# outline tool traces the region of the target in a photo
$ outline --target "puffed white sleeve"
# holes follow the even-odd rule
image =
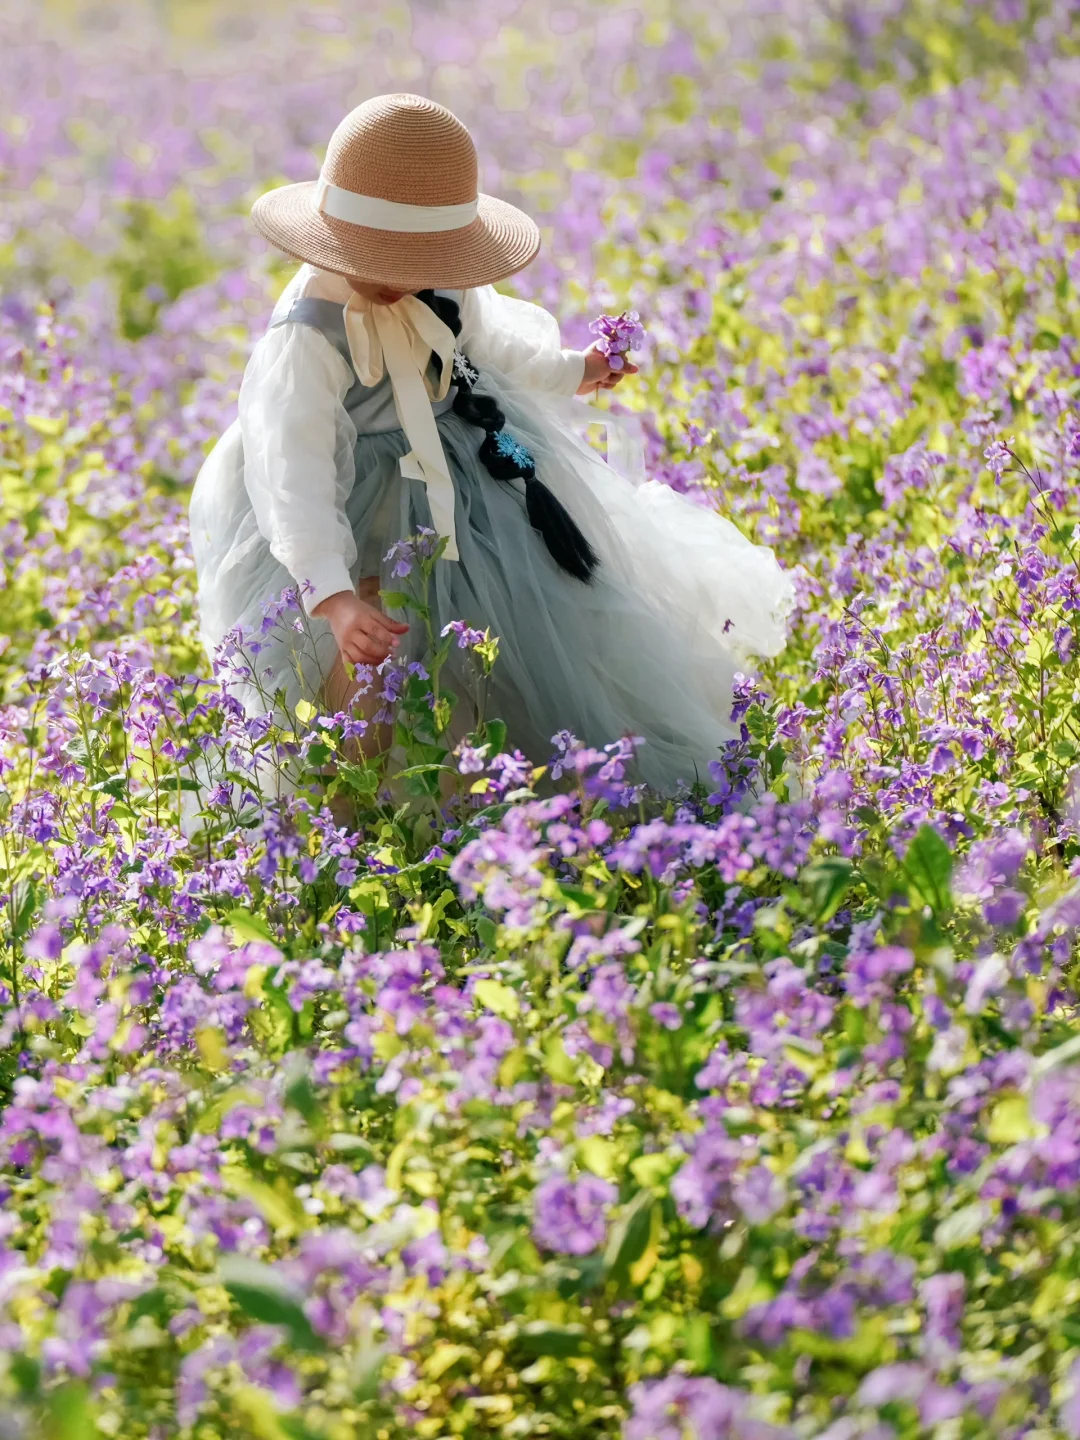
[[[301,588],[302,601],[308,614],[328,595],[355,588],[349,572],[357,557],[356,542],[345,514],[345,504],[354,480],[353,459],[356,431],[342,403],[353,379],[349,365],[320,331],[301,323],[285,323],[271,328],[259,341],[248,364],[240,390],[238,408],[244,455],[244,477],[257,523],[272,552]]]
[[[503,295],[490,285],[464,290],[460,304],[461,333],[459,338],[461,349],[481,371],[487,364],[524,387],[564,396],[574,396],[584,377],[585,352],[564,348],[556,319],[537,304]]]

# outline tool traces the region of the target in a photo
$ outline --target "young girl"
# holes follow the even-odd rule
[[[620,377],[601,352],[562,349],[556,322],[541,308],[500,295],[492,284],[526,267],[540,248],[537,226],[518,209],[478,192],[475,147],[465,127],[445,108],[415,95],[371,99],[347,116],[332,137],[319,182],[284,186],[259,199],[252,215],[262,235],[304,264],[287,288],[245,371],[236,421],[208,457],[193,490],[191,518],[204,642],[211,651],[237,626],[257,632],[259,681],[246,703],[265,711],[259,696],[282,691],[290,706],[303,696],[339,711],[355,697],[351,665],[423,657],[418,628],[392,619],[379,607],[379,589],[402,590],[402,542],[426,527],[447,540],[429,595],[435,632],[456,619],[499,638],[488,712],[507,721],[510,739],[538,763],[547,760],[555,733],[568,730],[592,746],[639,735],[641,777],[662,789],[700,778],[738,728],[730,720],[733,678],[751,655],[779,653],[793,590],[769,549],[752,545],[728,522],[656,482],[634,484],[585,442],[583,425],[608,418],[570,398],[613,386]],[[265,608],[288,587],[299,587],[309,622],[268,624]]]

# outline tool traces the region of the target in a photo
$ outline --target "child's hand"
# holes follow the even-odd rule
[[[583,379],[576,393],[580,395],[590,394],[600,388],[611,389],[627,374],[636,374],[639,368],[624,358],[622,369],[613,369],[606,355],[594,347],[585,353],[585,366]]]
[[[353,591],[342,591],[326,598],[312,611],[315,615],[326,619],[330,625],[341,656],[345,661],[355,664],[377,665],[386,659],[399,642],[399,637],[408,632],[408,626],[390,619],[375,607],[362,600]]]

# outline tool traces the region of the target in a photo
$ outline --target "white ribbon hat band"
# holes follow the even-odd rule
[[[315,206],[324,215],[356,225],[374,229],[404,233],[435,233],[460,229],[472,223],[478,216],[478,200],[455,205],[429,206],[400,203],[357,193],[335,185],[321,177],[315,196]]]

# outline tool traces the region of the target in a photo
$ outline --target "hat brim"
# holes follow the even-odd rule
[[[534,221],[515,206],[485,194],[479,195],[477,219],[461,229],[421,234],[373,229],[328,217],[317,210],[315,203],[316,182],[303,182],[274,189],[257,200],[252,210],[252,222],[265,239],[292,257],[333,272],[393,288],[413,291],[430,288],[463,289],[493,283],[523,269],[538,253],[542,239]]]

